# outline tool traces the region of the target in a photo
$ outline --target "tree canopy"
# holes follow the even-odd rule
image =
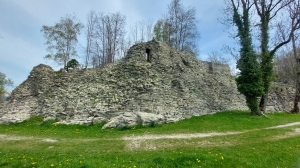
[[[76,16],[67,15],[63,18],[61,18],[59,23],[57,23],[53,26],[46,26],[44,25],[41,30],[44,34],[45,39],[46,38],[47,42],[44,44],[48,45],[48,50],[52,53],[45,56],[46,59],[52,59],[58,63],[59,64],[63,64],[64,66],[65,67],[70,58],[77,55],[76,46],[78,41],[77,37],[81,32],[82,27],[83,29],[83,24],[77,21]]]
[[[236,5],[236,2],[233,0],[231,0],[232,11],[232,15],[233,21],[236,26],[238,30],[237,36],[239,37],[240,45],[240,58],[237,63],[237,67],[240,71],[236,80],[239,92],[245,95],[247,104],[253,115],[261,115],[258,105],[257,97],[263,95],[263,87],[262,76],[256,53],[255,53],[252,40],[250,26],[250,22],[249,17],[250,15],[249,10],[252,5],[250,1],[246,0],[237,0],[240,5]]]
[[[6,75],[4,73],[0,72],[0,93],[1,99],[4,95],[5,94],[9,92],[6,91],[6,87],[9,86],[13,86],[13,81],[11,79],[7,78],[6,79]]]

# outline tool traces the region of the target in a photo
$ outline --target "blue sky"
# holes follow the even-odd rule
[[[156,22],[167,10],[167,6],[172,0],[0,0],[0,36],[3,38],[0,38],[0,72],[4,73],[7,77],[13,79],[15,87],[22,83],[28,76],[33,67],[41,63],[49,65],[54,69],[60,69],[54,62],[44,60],[43,57],[48,54],[47,47],[43,35],[40,31],[43,25],[52,26],[67,14],[75,14],[82,23],[86,24],[86,16],[90,10],[95,10],[97,12],[111,13],[118,12],[126,16],[126,29],[129,33],[129,28],[137,22],[152,19]],[[227,28],[216,20],[223,17],[222,9],[225,1],[221,0],[206,1],[208,0],[180,0],[185,7],[191,6],[196,8],[196,16],[199,21],[198,26],[201,37],[198,43],[198,47],[200,51],[199,59],[205,60],[212,51],[220,51],[224,44],[229,45],[234,42],[228,37]],[[83,46],[85,45],[84,34],[83,32],[78,43]],[[14,88],[7,88],[10,91]]]

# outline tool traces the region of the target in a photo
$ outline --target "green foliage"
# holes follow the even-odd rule
[[[5,74],[0,72],[0,97],[1,97],[0,101],[3,101],[1,100],[4,95],[7,91],[6,91],[5,87],[9,86],[13,86],[13,81],[10,79],[8,77],[7,79]]]
[[[71,68],[74,69],[79,67],[80,64],[79,63],[76,59],[70,59],[72,60],[68,61],[67,66],[66,64],[65,68],[68,72],[70,67]]]
[[[159,41],[163,41],[163,33],[162,35],[163,31],[162,32],[163,21],[162,20],[158,20],[154,27],[153,31],[154,33],[154,39]]]
[[[251,111],[251,114],[257,115],[261,114],[258,107],[258,102],[257,97],[261,96],[264,93],[263,90],[262,74],[260,68],[260,66],[257,60],[257,56],[253,48],[251,34],[250,30],[249,11],[251,5],[249,1],[242,6],[243,10],[243,14],[241,15],[238,10],[233,1],[232,0],[233,12],[233,20],[236,25],[238,29],[238,35],[240,39],[240,47],[241,45],[240,54],[240,58],[237,63],[237,68],[241,71],[236,80],[239,92],[245,95],[247,104]]]
[[[51,55],[49,54],[44,57],[46,59],[52,59],[58,63],[59,64],[63,64],[65,67],[68,60],[73,56],[77,55],[76,49],[75,48],[78,41],[77,37],[81,32],[82,27],[83,29],[83,24],[79,22],[77,22],[77,20],[75,16],[66,15],[66,17],[65,18],[61,18],[59,23],[57,23],[53,26],[46,26],[44,25],[41,30],[44,34],[45,39],[46,38],[47,42],[44,44],[48,45],[48,50],[55,53]]]
[[[102,130],[103,123],[88,126],[84,125],[54,125],[55,120],[43,121],[43,117],[33,117],[29,120],[18,124],[0,125],[0,167],[8,168],[15,167],[104,167],[160,167],[164,168],[175,167],[260,167],[264,168],[275,167],[297,167],[299,163],[300,150],[299,135],[293,132],[299,126],[294,126],[282,128],[266,129],[264,128],[300,121],[300,115],[293,115],[285,113],[280,113],[270,114],[268,118],[257,116],[250,116],[248,111],[227,111],[214,114],[197,117],[163,125],[153,128],[129,129],[122,131],[116,129]],[[190,134],[194,135],[208,133],[225,133],[227,132],[238,132],[238,134],[190,138],[173,139],[137,140],[132,141],[128,140],[124,140],[124,136],[129,137],[152,135],[154,137],[162,135]],[[58,140],[55,142],[47,142],[46,139]]]

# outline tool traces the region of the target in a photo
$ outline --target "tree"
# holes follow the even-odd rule
[[[296,62],[293,51],[292,52],[293,49],[287,46],[285,50],[281,49],[281,51],[277,53],[275,57],[274,58],[274,80],[277,82],[285,83],[290,85],[294,85],[296,82]],[[297,50],[297,54],[299,51],[299,47]]]
[[[180,2],[180,0],[173,0],[168,6],[168,11],[164,18],[157,21],[154,29],[155,39],[159,39],[161,40],[171,47],[179,50],[185,53],[190,54],[192,50],[193,55],[197,55],[198,51],[196,45],[197,40],[201,37],[200,36],[196,23],[197,24],[198,20],[196,18],[196,10],[192,7],[184,8]]]
[[[124,44],[123,39],[125,34],[124,27],[126,22],[126,18],[125,16],[120,14],[121,13],[114,13],[106,15],[102,14],[104,13],[99,13],[95,18],[95,24],[92,33],[91,31],[92,37],[90,40],[91,51],[90,51],[93,55],[92,61],[94,67],[99,67],[109,63],[115,62],[122,55],[118,55],[120,54],[122,49],[122,44],[124,48]],[[89,26],[89,22],[88,25],[86,26]]]
[[[231,7],[233,19],[233,23],[236,25],[238,32],[237,36],[239,37],[240,45],[241,46],[240,51],[240,58],[237,63],[237,67],[240,71],[236,80],[238,88],[238,91],[245,95],[247,105],[251,111],[251,115],[262,115],[259,109],[258,104],[257,98],[263,93],[263,88],[262,77],[259,64],[257,60],[257,56],[254,50],[253,45],[250,29],[250,24],[249,13],[250,9],[253,4],[248,0],[236,0],[238,1],[231,0]]]
[[[273,77],[273,61],[275,53],[278,49],[291,41],[293,32],[299,27],[300,21],[296,20],[292,23],[291,28],[288,35],[288,39],[283,40],[274,46],[274,48],[270,49],[269,44],[270,34],[269,36],[270,29],[270,25],[272,20],[276,20],[276,17],[280,11],[286,8],[290,4],[295,2],[295,0],[254,0],[254,4],[258,15],[260,19],[259,25],[260,29],[260,58],[261,62],[260,64],[264,86],[264,91],[261,97],[260,106],[261,111],[265,112],[268,99],[268,94],[271,84]],[[297,13],[298,16],[300,13]]]
[[[5,94],[9,92],[6,91],[6,87],[9,86],[13,86],[13,81],[11,79],[7,78],[6,79],[6,75],[4,73],[0,72],[0,93],[1,99],[4,95]]]
[[[70,68],[74,69],[80,66],[79,62],[75,59],[70,59],[72,60],[68,61],[67,65],[65,67],[66,71],[69,71],[69,67]]]
[[[162,29],[163,25],[163,19],[162,21],[161,19],[157,21],[153,29],[154,37],[154,39],[159,41],[163,41],[163,33]]]
[[[79,22],[77,20],[75,16],[67,15],[66,16],[66,17],[60,19],[60,22],[55,24],[54,26],[46,26],[44,25],[40,31],[44,33],[44,37],[45,37],[47,41],[45,44],[49,46],[47,48],[51,53],[56,52],[53,54],[49,54],[44,57],[47,59],[52,59],[58,63],[59,64],[63,64],[64,66],[65,67],[70,58],[77,55],[76,47],[78,40],[77,41],[77,37],[81,32],[82,27],[83,29],[83,25]]]
[[[85,61],[85,68],[89,67],[88,66],[93,53],[93,43],[95,39],[95,32],[97,20],[97,16],[94,10],[90,11],[86,18],[87,18],[86,31],[86,38],[87,42],[85,50],[86,50]]]
[[[138,43],[152,40],[154,37],[152,30],[153,28],[153,20],[150,20],[146,21],[142,21],[136,22],[132,27],[131,25],[129,39],[126,41],[133,42],[133,44],[137,44]]]
[[[215,51],[214,51],[210,54],[208,54],[208,61],[209,61],[216,64],[228,64],[230,60],[229,59],[222,56],[219,52]]]
[[[299,34],[297,35],[295,35],[295,31],[292,31],[291,37],[292,43],[293,53],[296,64],[296,86],[295,98],[293,104],[293,109],[290,111],[293,113],[299,113],[299,109],[298,104],[300,100],[300,63],[300,59],[299,48],[296,47],[296,38],[299,38]],[[291,21],[291,22],[293,26],[295,22],[299,22],[300,20],[300,0],[296,0],[298,1],[295,1],[289,5],[289,14]],[[300,26],[298,24],[298,30]]]

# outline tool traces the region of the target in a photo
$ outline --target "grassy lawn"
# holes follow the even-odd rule
[[[289,123],[300,122],[300,115],[295,115],[284,113],[267,114],[269,118],[264,117],[250,116],[248,111],[231,111],[227,112],[222,112],[212,115],[207,115],[184,120],[174,123],[162,125],[155,125],[155,127],[144,127],[138,126],[131,128],[101,130],[102,124],[86,126],[76,125],[69,126],[63,125],[53,125],[54,121],[43,122],[42,117],[35,117],[22,123],[7,125],[0,125],[0,167],[16,168],[23,167],[67,167],[71,168],[120,167],[170,168],[181,167],[238,167],[287,168],[295,167],[300,168],[300,125],[296,125],[280,128],[264,129],[269,127],[281,125]],[[146,136],[153,138],[146,139],[140,138]],[[209,136],[203,136],[206,132]]]

